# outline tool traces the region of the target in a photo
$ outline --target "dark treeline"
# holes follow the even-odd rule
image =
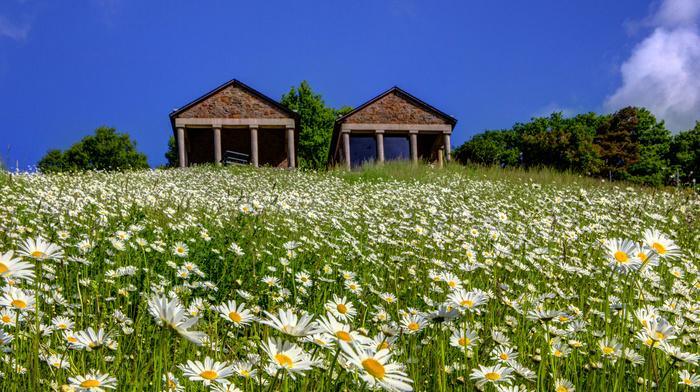
[[[611,115],[597,115],[592,112],[565,119],[560,112],[547,117],[534,118],[528,123],[516,123],[511,129],[483,131],[455,149],[454,154],[457,161],[509,167],[538,167],[543,166],[616,180],[656,186],[676,184],[677,169],[682,184],[692,185],[693,178],[700,173],[700,120],[693,129],[672,136],[662,120],[658,122],[654,115],[644,108],[627,107]]]

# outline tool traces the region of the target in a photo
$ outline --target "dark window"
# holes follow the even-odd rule
[[[406,160],[410,159],[410,146],[408,136],[404,135],[384,135],[384,150],[385,160],[400,160],[398,159]]]
[[[375,162],[376,158],[376,142],[374,134],[350,134],[350,144],[351,166],[360,166],[366,162]]]

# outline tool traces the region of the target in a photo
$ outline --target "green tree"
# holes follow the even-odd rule
[[[640,161],[630,166],[628,180],[633,182],[650,185],[659,186],[663,184],[664,180],[664,168],[669,166],[669,162],[668,157],[672,140],[670,132],[665,128],[663,120],[658,122],[653,114],[644,108],[637,108],[637,115],[638,123],[635,129],[632,137],[632,141],[640,144]]]
[[[138,169],[149,168],[146,154],[136,151],[136,142],[131,140],[129,135],[117,133],[114,128],[101,127],[95,130],[95,134],[86,136],[79,142],[73,144],[70,148],[63,152],[55,149],[49,150],[46,155],[39,162],[37,166],[43,172],[52,172],[70,170],[105,170]]]
[[[454,158],[459,162],[465,163],[469,162],[487,165],[501,164],[509,166],[514,166],[518,164],[519,154],[514,132],[506,130],[487,130],[482,133],[475,135],[468,141],[456,148],[453,152]]]
[[[688,131],[681,132],[673,137],[669,150],[669,166],[671,174],[675,174],[675,170],[678,169],[680,173],[682,182],[687,183],[693,182],[691,179],[700,177],[700,121],[696,121],[695,127]]]
[[[614,179],[623,180],[629,176],[628,168],[641,161],[640,154],[641,147],[638,141],[633,141],[633,135],[639,123],[637,108],[631,107],[627,107],[617,112],[607,121],[602,122],[598,127],[594,142],[598,151],[599,155],[602,160],[601,173],[604,176],[611,174]]]
[[[59,149],[49,149],[44,157],[38,162],[37,166],[41,172],[46,173],[62,172],[67,169],[65,158],[63,152]]]
[[[334,124],[336,118],[352,110],[353,109],[344,105],[339,111],[325,106],[325,102],[320,94],[315,94],[305,79],[296,90],[292,85],[290,92],[283,95],[280,103],[288,108],[297,112],[301,117],[301,130],[297,155],[297,163],[299,167],[318,169],[325,167]]]
[[[174,136],[171,136],[168,143],[168,149],[165,155],[167,162],[165,166],[170,168],[179,167],[179,157],[176,140]]]

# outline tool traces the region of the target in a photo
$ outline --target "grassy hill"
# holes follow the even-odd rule
[[[689,193],[635,188],[574,175],[449,165],[443,169],[394,163],[351,172],[336,170],[323,173],[266,169],[202,167],[179,170],[77,174],[0,176],[0,272],[4,278],[0,295],[0,344],[6,354],[0,365],[2,391],[46,390],[63,385],[141,391],[184,390],[298,391],[379,390],[465,391],[522,385],[528,390],[624,391],[649,389],[656,382],[665,390],[685,390],[697,368],[700,313],[698,267],[698,199]]]

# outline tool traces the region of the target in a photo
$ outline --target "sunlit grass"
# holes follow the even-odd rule
[[[698,200],[689,195],[633,188],[586,177],[543,170],[529,171],[447,165],[443,168],[390,162],[353,171],[333,170],[323,173],[269,169],[201,167],[184,170],[13,176],[13,184],[0,183],[0,273],[4,274],[0,305],[2,391],[50,390],[65,385],[136,391],[192,390],[225,390],[224,379],[243,391],[305,391],[370,390],[471,391],[483,383],[484,391],[512,385],[543,392],[574,386],[577,391],[648,390],[658,381],[661,390],[686,390],[678,371],[697,372],[699,306],[698,297]],[[298,318],[310,317],[307,337],[280,318],[289,312]],[[34,254],[25,241],[40,237],[59,247]],[[656,228],[660,248],[636,248]],[[609,248],[618,238],[632,241],[624,256]],[[94,346],[74,344],[66,337],[80,335]],[[11,266],[14,258],[29,264],[28,270]],[[641,251],[650,256],[649,263],[635,261]],[[660,346],[657,331],[665,335],[670,346]],[[637,336],[653,336],[653,349]]]

